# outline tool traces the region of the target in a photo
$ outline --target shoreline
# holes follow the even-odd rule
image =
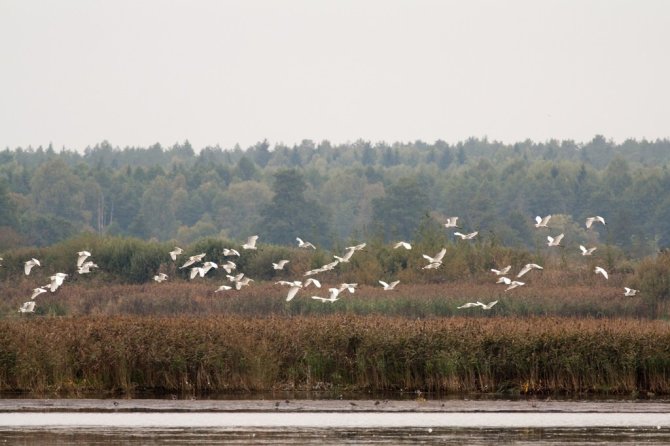
[[[670,408],[670,400],[652,401],[608,400],[587,400],[557,401],[549,399],[530,399],[525,401],[503,400],[356,400],[349,399],[335,400],[169,400],[152,399],[143,400],[111,399],[0,399],[0,413],[472,413],[652,413],[667,413]]]

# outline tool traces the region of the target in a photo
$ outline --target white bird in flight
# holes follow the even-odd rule
[[[547,236],[548,243],[546,244],[551,247],[557,246],[561,246],[560,243],[565,235],[562,233],[556,236],[557,237]]]
[[[215,293],[224,291],[231,290],[232,288],[232,287],[225,285],[221,285],[214,291]]]
[[[389,290],[394,290],[395,286],[399,284],[400,281],[398,280],[394,281],[390,283],[387,283],[381,280],[377,281],[382,285],[384,290],[388,291]]]
[[[235,263],[231,261],[228,261],[220,266],[229,274],[238,267],[236,265]]]
[[[158,273],[158,274],[153,276],[153,280],[159,283],[160,283],[168,279],[168,275],[164,273]]]
[[[457,307],[457,309],[471,308],[472,307],[480,306],[479,302],[469,302]]]
[[[41,266],[41,265],[38,259],[32,258],[32,259],[25,262],[24,265],[24,271],[26,275],[29,275],[31,271],[34,266]]]
[[[22,304],[23,305],[19,308],[18,312],[23,313],[33,313],[36,304],[35,301],[31,300]]]
[[[90,273],[91,268],[98,268],[98,265],[91,261],[87,261],[82,264],[78,269],[78,273],[81,274],[85,274]]]
[[[326,302],[334,302],[338,300],[338,296],[340,292],[341,291],[337,288],[330,288],[329,291],[329,296],[328,298],[324,298],[319,296],[311,296],[312,299],[319,300],[325,303]]]
[[[54,292],[63,284],[64,280],[68,275],[69,274],[61,273],[59,272],[54,275],[50,276],[50,284],[46,286],[48,286],[51,292]]]
[[[596,217],[588,217],[586,220],[585,225],[587,229],[590,229],[593,223],[597,223],[595,222],[601,223],[604,225],[606,225],[605,219],[603,217],[599,216],[594,216]]]
[[[278,270],[283,270],[284,266],[288,263],[289,263],[289,260],[283,259],[275,263],[273,261],[272,265],[273,269]]]
[[[362,250],[366,247],[367,244],[366,243],[362,243],[360,244],[348,247],[347,247],[344,249],[357,251]]]
[[[48,291],[43,287],[39,287],[34,289],[30,299],[33,300],[39,295]]]
[[[459,226],[457,226],[457,221],[459,217],[447,217],[447,219],[446,223],[444,223],[445,228],[459,228]]]
[[[424,269],[438,269],[442,264],[442,262],[432,262],[421,268]]]
[[[314,278],[309,278],[305,281],[304,286],[305,287],[306,287],[310,285],[313,285],[318,288],[321,288],[321,284],[320,281]]]
[[[322,266],[321,268],[325,271],[329,271],[334,269],[339,263],[338,259],[334,261],[329,263]]]
[[[91,252],[83,250],[85,251],[81,251],[77,252],[78,257],[77,260],[77,267],[80,268],[83,264],[86,259],[91,256]]]
[[[421,256],[426,259],[430,264],[437,263],[441,263],[443,258],[446,253],[446,248],[442,248],[436,255],[432,257],[425,254]]]
[[[539,216],[534,217],[536,221],[535,227],[538,228],[546,228],[548,227],[548,223],[552,216],[548,215],[543,218]]]
[[[456,308],[459,308],[457,309],[469,308],[477,306],[483,307],[481,308],[485,310],[490,310],[492,307],[498,303],[497,299],[496,301],[491,302],[488,304],[482,304],[484,303],[478,301],[474,303],[470,302]]]
[[[235,276],[229,275],[227,273],[226,277],[232,282],[236,282],[242,280],[244,276],[244,273],[240,273]]]
[[[297,237],[296,238],[296,239],[298,243],[298,247],[301,248],[309,248],[316,249],[314,245],[312,243],[303,241],[301,238]]]
[[[511,267],[511,265],[509,265],[499,270],[491,268],[493,269],[489,270],[499,276],[505,275],[506,274],[510,271]]]
[[[297,294],[300,289],[302,288],[302,284],[298,281],[291,286],[287,294],[286,299],[287,302],[291,301]]]
[[[608,274],[606,270],[601,267],[597,266],[596,266],[594,270],[594,273],[603,275],[606,278],[604,279],[608,279]]]
[[[218,265],[214,262],[209,261],[204,263],[201,267],[195,267],[191,268],[190,279],[194,279],[198,275],[202,278],[212,269],[218,269]]]
[[[92,261],[87,261],[83,263],[81,267],[84,268],[99,268],[99,266],[95,263]]]
[[[205,257],[206,253],[202,253],[197,255],[196,255],[189,257],[189,259],[179,268],[182,269],[187,268],[195,263],[200,261]]]
[[[356,288],[359,285],[356,283],[341,283],[338,290],[343,291],[346,289],[349,293],[353,294],[354,293]]]
[[[458,232],[454,232],[454,235],[459,237],[463,240],[470,240],[477,236],[478,235],[478,231],[476,231],[471,233],[465,234]]]
[[[183,253],[183,249],[179,247],[175,247],[174,250],[169,252],[169,254],[173,261],[176,261],[178,255],[182,254]]]
[[[247,286],[254,280],[248,277],[244,277],[239,280],[235,281],[235,286],[236,290],[240,290],[243,286]]]
[[[256,243],[259,237],[258,235],[255,235],[248,237],[247,242],[242,245],[242,248],[246,250],[253,250],[257,249],[256,247]]]
[[[349,263],[349,261],[355,251],[354,249],[348,249],[347,251],[342,257],[335,255],[333,257],[342,263]]]
[[[332,270],[339,264],[339,260],[336,260],[332,262],[322,266],[322,267],[315,269],[310,270],[305,273],[304,272],[304,276],[310,276],[319,273]]]
[[[395,243],[393,247],[393,249],[397,249],[401,247],[402,247],[407,250],[411,250],[412,248],[411,244],[407,242],[403,241],[398,241],[400,242]]]
[[[200,275],[200,277],[204,277],[211,269],[218,269],[218,265],[214,262],[210,261],[206,262],[205,262],[201,268]]]
[[[240,254],[237,250],[233,249],[224,248],[223,251],[223,255],[226,256],[240,256]]]
[[[299,281],[291,281],[281,280],[274,283],[279,285],[286,286],[291,286],[296,285],[301,286],[303,282]]]
[[[625,293],[624,291],[624,296],[635,296],[639,291],[640,290],[633,289],[626,287],[624,287]]]
[[[525,265],[524,266],[517,275],[516,277],[519,278],[526,274],[528,272],[532,269],[542,270],[544,268],[539,265],[533,263],[529,263]]]
[[[525,285],[525,283],[524,282],[516,281],[512,281],[512,280],[508,278],[503,276],[504,277],[500,277],[496,283],[503,283],[509,286],[504,291],[508,291],[517,287]]]
[[[190,276],[189,276],[191,280],[198,276],[199,275],[204,276],[202,275],[201,274],[202,268],[197,266],[196,267],[192,267],[190,271]]]
[[[511,290],[517,287],[525,285],[525,282],[515,281],[510,281],[507,288],[504,290],[507,291]]]
[[[580,244],[580,249],[583,256],[589,256],[593,254],[593,252],[598,248],[596,247],[586,248],[585,246],[581,245]]]

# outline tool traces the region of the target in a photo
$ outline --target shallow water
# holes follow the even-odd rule
[[[478,401],[298,400],[177,401],[165,400],[50,400],[22,399],[18,400],[0,400],[0,442],[11,444],[121,444],[128,445],[173,443],[180,444],[310,444],[318,442],[322,444],[544,444],[670,444],[670,404],[662,402],[607,401],[603,402],[531,401]]]
[[[78,429],[71,430],[31,429],[0,431],[0,441],[9,444],[37,445],[42,444],[73,445],[89,444],[104,445],[134,445],[181,444],[189,445],[228,444],[270,444],[301,445],[318,443],[324,445],[359,444],[407,444],[486,445],[503,444],[526,445],[548,445],[637,444],[666,445],[670,440],[668,432],[652,429],[626,429],[606,428],[590,429],[550,428],[512,429],[488,428],[472,429],[450,428],[436,428],[431,431],[415,428],[393,429],[297,429],[293,428],[273,429],[233,429],[229,430],[215,429]]]

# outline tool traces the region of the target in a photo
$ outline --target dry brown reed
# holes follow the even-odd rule
[[[315,317],[255,317],[223,316],[137,317],[133,316],[0,319],[0,390],[67,393],[93,391],[130,393],[142,390],[182,392],[248,391],[278,389],[312,389],[419,390],[436,392],[563,393],[602,393],[635,394],[639,392],[670,393],[670,327],[666,322],[610,319],[530,318],[441,318],[417,319],[375,316],[336,315]]]
[[[270,282],[258,282],[239,291],[232,290],[221,293],[213,293],[220,281],[212,280],[190,281],[177,281],[159,284],[149,283],[139,285],[74,283],[67,283],[55,293],[45,293],[37,297],[36,316],[61,315],[75,316],[92,315],[128,315],[157,316],[231,314],[254,316],[345,313],[343,314],[374,314],[394,316],[419,317],[464,315],[473,316],[525,316],[540,315],[594,317],[649,317],[648,301],[639,297],[623,297],[623,289],[610,283],[578,284],[559,286],[548,286],[543,282],[554,280],[550,274],[545,277],[529,277],[525,286],[506,292],[504,285],[494,283],[491,278],[481,281],[467,280],[433,284],[400,284],[397,290],[391,292],[383,291],[380,286],[360,285],[355,294],[343,292],[339,301],[333,304],[324,304],[310,299],[310,295],[321,294],[325,297],[327,286],[338,286],[337,282],[324,282],[321,290],[315,288],[303,289],[291,303],[285,303],[286,288]],[[0,303],[0,314],[12,318],[18,317],[17,308],[30,296],[32,284],[24,280],[14,286],[5,288]],[[465,302],[478,300],[483,302],[500,301],[490,312],[479,309],[459,310],[456,308]],[[653,313],[661,316],[668,313],[668,301],[658,301]]]

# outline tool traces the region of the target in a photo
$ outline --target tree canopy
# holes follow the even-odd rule
[[[269,242],[287,245],[295,243],[296,237],[300,237],[312,240],[321,244],[329,245],[330,225],[326,208],[315,200],[306,198],[307,184],[302,174],[296,169],[279,170],[274,175],[274,195],[271,202],[264,206],[261,210],[262,219],[259,230]]]
[[[48,245],[83,231],[166,240],[191,240],[199,235],[229,237],[241,240],[257,232],[273,243],[294,244],[296,236],[330,246],[347,240],[378,236],[388,239],[415,238],[425,227],[442,223],[447,216],[459,216],[462,227],[511,245],[536,246],[532,224],[536,215],[559,214],[579,226],[590,215],[603,215],[608,221],[607,228],[592,231],[595,240],[619,246],[631,256],[643,256],[670,245],[669,204],[670,178],[666,164],[670,161],[670,140],[630,140],[617,144],[599,135],[583,144],[568,140],[509,144],[474,138],[453,144],[438,140],[431,144],[422,141],[390,143],[363,141],[336,145],[326,141],[305,140],[294,146],[260,142],[246,149],[209,147],[196,150],[187,141],[168,147],[116,147],[105,141],[81,152],[28,147],[0,150],[0,242],[3,246]]]

